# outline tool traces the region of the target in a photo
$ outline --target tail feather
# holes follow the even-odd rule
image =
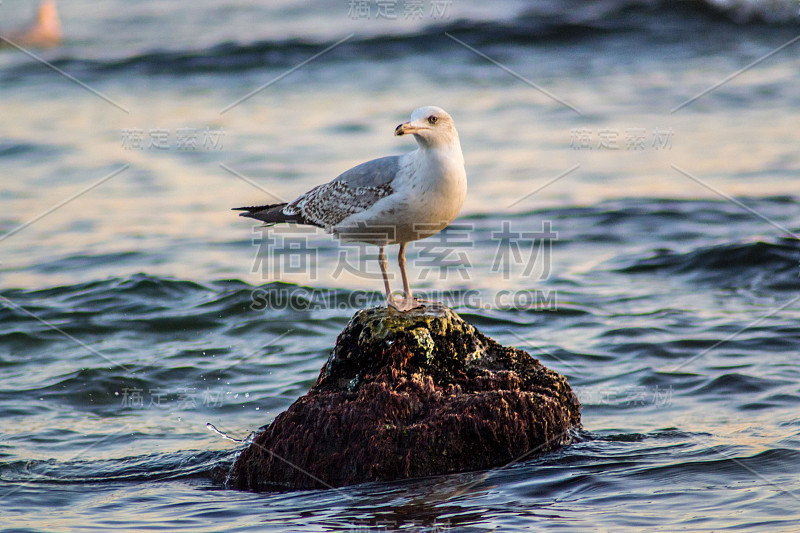
[[[244,211],[239,215],[262,221],[268,225],[283,223],[292,223],[313,225],[318,226],[318,225],[299,214],[286,215],[283,211],[287,203],[233,208],[233,210]]]

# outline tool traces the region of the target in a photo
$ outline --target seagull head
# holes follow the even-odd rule
[[[406,134],[413,134],[419,145],[423,148],[433,148],[449,146],[454,144],[459,145],[458,135],[453,120],[449,114],[439,107],[433,106],[427,106],[416,109],[412,114],[410,121],[398,125],[395,131],[395,136],[402,136]]]

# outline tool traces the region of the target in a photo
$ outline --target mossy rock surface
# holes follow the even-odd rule
[[[379,307],[357,312],[340,335],[332,353],[311,390],[280,414],[237,459],[230,479],[233,487],[255,490],[315,488],[461,472],[496,467],[530,454],[556,449],[570,441],[570,429],[580,427],[580,404],[564,377],[548,369],[524,351],[503,346],[485,336],[450,309],[437,303],[405,313]]]

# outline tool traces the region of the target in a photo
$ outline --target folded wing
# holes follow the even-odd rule
[[[369,209],[382,198],[391,195],[394,191],[392,184],[400,171],[399,156],[390,156],[366,162],[347,171],[328,183],[316,187],[289,203],[236,208],[245,212],[240,215],[252,218],[271,224],[289,222],[312,225],[328,229],[332,228],[350,216]]]

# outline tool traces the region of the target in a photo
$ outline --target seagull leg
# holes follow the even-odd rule
[[[385,252],[385,246],[379,246],[379,252],[378,259],[382,274],[384,283],[387,303],[387,306],[396,307],[392,296],[387,268],[387,262]]]
[[[407,300],[411,300],[412,296],[410,287],[407,275],[406,268],[405,248],[407,243],[400,243],[399,247],[398,258],[398,263],[401,273],[403,285],[404,295]]]
[[[398,310],[407,311],[420,306],[420,302],[413,298],[406,270],[406,264],[405,251],[407,243],[400,243],[398,255],[398,263],[401,273],[403,283],[404,299],[402,306],[395,306]]]

